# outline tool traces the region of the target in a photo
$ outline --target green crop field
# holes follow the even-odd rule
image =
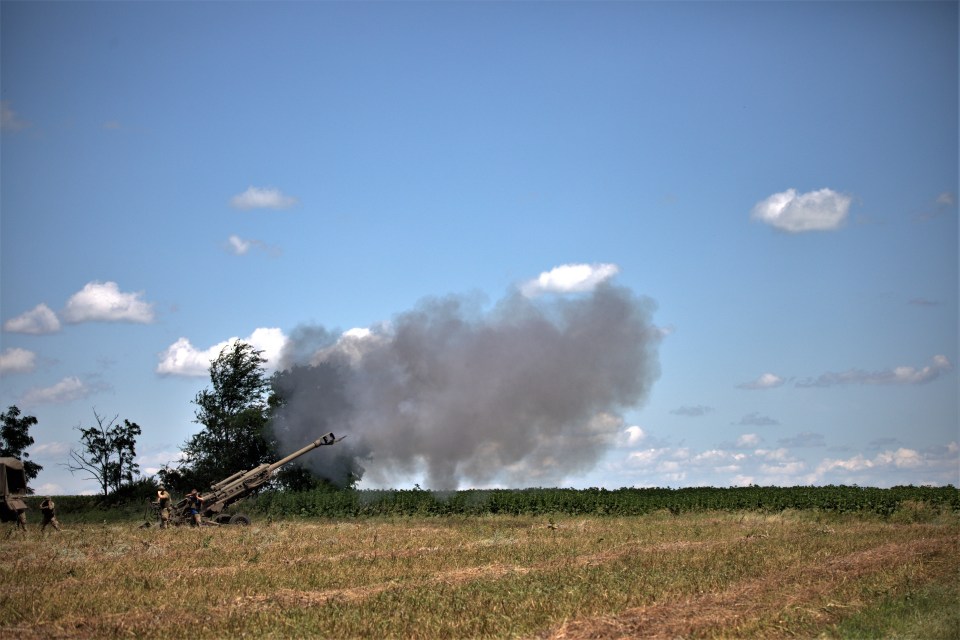
[[[318,504],[301,497],[264,495],[247,505],[255,520],[250,527],[141,528],[135,514],[125,520],[95,521],[95,513],[63,512],[64,531],[41,534],[35,521],[25,535],[9,529],[2,534],[0,638],[224,638],[228,637],[417,638],[599,638],[647,637],[960,638],[960,513],[950,500],[899,500],[894,509],[754,508],[685,507],[646,509],[640,514],[598,515],[596,506],[579,514],[569,503],[518,514],[516,508],[432,515],[425,504],[451,511],[450,496],[427,498],[427,492],[394,492],[379,503],[371,493],[355,504],[379,504],[380,515],[327,518],[314,516]],[[282,515],[296,506],[299,515]]]

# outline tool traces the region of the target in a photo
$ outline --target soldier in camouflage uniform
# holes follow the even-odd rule
[[[169,526],[170,512],[171,497],[163,485],[159,485],[157,493],[157,499],[153,504],[158,507],[158,511],[160,519],[160,528],[166,528]]]
[[[55,504],[53,500],[48,496],[40,503],[40,508],[43,518],[41,528],[42,533],[48,525],[52,525],[58,532],[62,530],[56,517]]]

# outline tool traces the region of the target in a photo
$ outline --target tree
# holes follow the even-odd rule
[[[165,469],[161,477],[174,481],[179,488],[204,488],[241,470],[248,470],[266,462],[273,462],[275,443],[269,435],[266,396],[269,386],[264,367],[263,352],[242,341],[237,341],[223,348],[210,367],[211,388],[199,392],[193,401],[196,405],[195,422],[203,425],[203,429],[188,440],[181,449],[185,457],[178,470]]]
[[[2,427],[0,427],[0,457],[12,457],[20,459],[24,465],[24,472],[28,482],[36,477],[43,467],[36,462],[28,460],[29,454],[24,450],[34,444],[34,438],[29,435],[30,427],[36,425],[38,421],[35,416],[26,416],[20,417],[20,409],[14,405],[9,407],[7,411],[2,414]]]
[[[140,426],[125,419],[122,425],[117,423],[117,415],[108,421],[94,410],[97,426],[86,428],[80,426],[76,427],[81,433],[82,452],[71,449],[67,468],[72,472],[83,472],[99,484],[104,498],[117,491],[126,484],[132,483],[139,472],[139,466],[135,461],[135,453],[136,437],[141,434]]]

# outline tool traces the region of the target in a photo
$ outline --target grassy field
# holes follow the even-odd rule
[[[257,521],[250,527],[137,528],[137,522],[97,524],[63,521],[64,531],[41,534],[35,523],[25,536],[9,529],[0,536],[4,561],[0,567],[0,638],[151,637],[499,638],[752,637],[960,638],[960,522],[957,515],[918,504],[889,518],[869,515],[827,515],[812,511],[788,511],[778,514],[707,512],[674,515],[666,511],[632,517],[515,516],[370,518],[334,521],[316,519]]]

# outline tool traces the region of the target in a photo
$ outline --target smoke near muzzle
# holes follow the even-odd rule
[[[653,302],[624,288],[602,284],[591,292],[571,297],[554,296],[531,299],[515,291],[486,311],[477,299],[454,296],[423,300],[417,307],[374,329],[337,334],[320,327],[301,327],[292,333],[274,386],[285,402],[275,413],[274,430],[284,448],[291,450],[327,431],[350,436],[326,455],[306,457],[316,474],[343,483],[351,472],[389,487],[392,478],[422,475],[427,488],[456,489],[465,486],[549,486],[591,469],[613,443],[622,424],[618,412],[642,404],[659,374],[657,355],[660,333],[652,323]]]

